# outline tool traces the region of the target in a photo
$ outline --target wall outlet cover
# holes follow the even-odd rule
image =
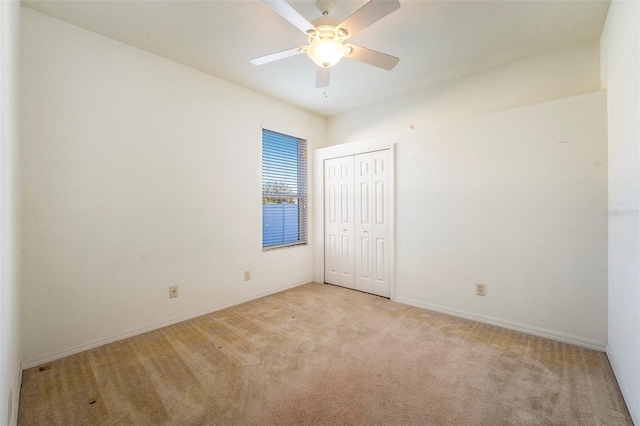
[[[176,285],[169,287],[169,298],[174,298],[178,297],[178,286]]]

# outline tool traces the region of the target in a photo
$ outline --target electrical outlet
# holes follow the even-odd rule
[[[476,295],[481,296],[485,296],[486,292],[486,289],[485,284],[476,283]]]
[[[247,271],[244,271],[244,281],[248,281],[251,280],[251,273],[248,269]]]
[[[169,298],[174,298],[178,297],[178,285],[174,285],[169,287]]]

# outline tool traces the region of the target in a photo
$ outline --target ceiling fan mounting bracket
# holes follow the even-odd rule
[[[337,0],[317,0],[315,5],[317,10],[324,16],[328,15],[334,10],[337,3]]]

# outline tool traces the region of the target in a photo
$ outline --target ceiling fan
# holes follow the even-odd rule
[[[250,62],[256,65],[260,65],[304,53],[308,55],[317,66],[316,77],[316,88],[323,88],[328,86],[330,81],[330,68],[336,64],[344,57],[355,60],[387,70],[393,69],[398,62],[399,58],[359,46],[343,42],[360,31],[400,8],[399,0],[371,0],[342,22],[328,15],[336,5],[336,0],[316,0],[316,8],[323,14],[311,23],[284,0],[263,0],[267,5],[293,25],[307,35],[309,44],[251,59]]]

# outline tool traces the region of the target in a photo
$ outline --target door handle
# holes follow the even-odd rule
[[[366,230],[362,231],[365,233],[368,233],[368,231]]]

